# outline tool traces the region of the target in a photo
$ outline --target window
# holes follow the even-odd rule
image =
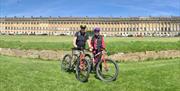
[[[164,31],[163,27],[161,27],[161,31]]]
[[[146,27],[144,27],[144,31],[146,31]]]

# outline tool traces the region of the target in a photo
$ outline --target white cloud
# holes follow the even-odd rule
[[[134,11],[137,11],[144,13],[147,13],[148,15],[155,16],[167,16],[176,15],[180,16],[180,1],[176,0],[151,0],[151,3],[145,1],[139,0],[133,0],[135,1],[132,3],[115,3],[111,2],[113,3],[108,3],[107,5],[111,6],[125,9],[131,11],[133,11],[135,12],[133,13],[137,13]],[[170,11],[166,9],[169,7],[173,8],[174,11]],[[138,1],[137,4],[135,2]],[[144,4],[144,5],[142,4],[143,2]],[[131,13],[133,12],[131,12],[129,12]]]
[[[137,11],[140,12],[147,13],[147,15],[158,16],[165,15],[169,16],[170,15],[179,15],[180,17],[180,0],[130,0],[132,1],[118,0],[106,0],[104,1],[102,0],[102,2],[97,1],[97,3],[98,3],[102,4],[99,6],[107,6],[103,9],[115,7],[117,10],[117,8],[122,9],[122,8],[125,9],[126,12],[122,12],[128,14],[129,13],[133,14],[133,11]],[[63,0],[54,0],[41,4],[35,6],[37,7],[26,7],[24,10],[15,12],[16,13],[12,13],[8,11],[7,12],[6,16],[34,16],[32,15],[39,16],[44,16],[57,15],[61,16],[66,15],[64,16],[76,15],[80,15],[78,14],[84,12],[80,10],[88,10],[86,13],[86,14],[93,15],[94,13],[92,14],[91,11],[96,11],[96,7],[98,10],[98,4],[96,5],[96,1],[92,1],[90,2],[92,3],[94,2],[94,5],[88,6],[86,7],[78,3],[73,4],[75,3],[69,1]],[[24,0],[0,0],[1,1],[6,5],[13,5],[11,4],[17,5],[17,3],[20,3],[24,1]],[[167,7],[169,7],[173,9],[173,11],[171,11],[167,10]],[[76,5],[78,6],[73,6],[73,8],[69,5]],[[98,12],[96,15],[100,14],[102,12]],[[89,5],[88,1],[85,5]],[[91,9],[91,10],[89,9],[89,11],[88,8],[92,8]],[[132,11],[131,13],[127,11]],[[65,5],[63,4],[67,4],[67,6]],[[116,11],[115,14],[117,14]],[[100,8],[99,10],[101,10]],[[114,15],[113,13],[112,15]],[[141,15],[140,13],[139,15]],[[70,3],[72,4],[69,4]],[[80,7],[81,6],[83,7]],[[70,7],[72,8],[69,8]],[[107,13],[108,15],[108,12]],[[135,13],[137,12],[134,12]]]
[[[54,1],[47,3],[43,5],[42,4],[37,6],[36,8],[32,7],[34,8],[27,8],[23,11],[18,12],[14,13],[10,13],[5,16],[28,16],[26,17],[35,16],[53,16],[54,14],[58,15],[56,14],[59,13],[62,15],[66,15],[66,13],[72,13],[76,11],[77,10],[73,11],[75,10],[68,10],[68,11],[66,10],[62,7],[59,6],[63,5],[63,2],[66,0],[62,1],[61,2],[60,4],[59,1]]]

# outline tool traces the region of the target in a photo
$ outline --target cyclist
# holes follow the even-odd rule
[[[90,42],[91,46],[90,47],[93,53],[93,55],[95,55],[100,52],[105,50],[105,47],[104,38],[101,34],[100,36],[100,28],[96,27],[94,30],[94,35],[91,40],[91,44]],[[96,58],[95,57],[95,62],[94,62],[96,65],[97,61],[99,61],[101,57],[100,56]]]
[[[84,30],[86,30],[86,26],[85,25],[81,25],[80,27],[80,31],[76,32],[73,40],[73,46],[78,49],[85,49],[86,42],[88,42],[88,45],[90,45],[89,39],[90,39],[88,35],[87,33],[86,35],[86,31]]]
[[[73,55],[79,55],[80,54],[79,50],[81,50],[85,49],[86,43],[87,42],[88,42],[88,46],[90,46],[90,40],[88,39],[90,39],[88,35],[85,30],[86,30],[86,26],[84,25],[85,26],[81,25],[80,27],[80,31],[76,32],[73,40],[74,49],[76,50],[73,50]],[[80,67],[81,70],[83,67],[83,65],[81,65],[82,64],[84,63],[80,63]]]

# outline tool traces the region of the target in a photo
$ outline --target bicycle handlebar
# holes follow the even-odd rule
[[[95,55],[95,57],[99,55],[102,53],[102,54],[107,54],[106,50],[104,53],[103,50],[99,52]],[[102,52],[103,52],[103,53]]]
[[[72,50],[75,50],[84,51],[82,52],[86,51],[93,52],[88,49],[80,48],[72,48]],[[104,50],[101,50],[100,52],[95,55],[96,56],[100,55],[102,52],[104,53],[102,54],[106,54],[109,53],[105,50],[105,52],[103,52]]]
[[[72,48],[72,50],[76,50],[83,51],[91,51],[89,49],[79,48]]]

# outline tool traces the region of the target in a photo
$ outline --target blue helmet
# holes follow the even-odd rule
[[[100,32],[100,28],[96,27],[94,30],[94,32]]]

